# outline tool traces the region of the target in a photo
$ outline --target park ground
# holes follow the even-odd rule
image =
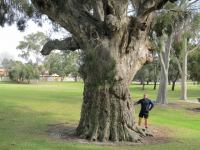
[[[94,150],[147,150],[198,150],[200,147],[200,111],[194,108],[200,108],[200,104],[182,102],[179,98],[180,88],[178,85],[177,89],[173,92],[169,90],[169,106],[155,106],[151,113],[150,120],[150,125],[154,132],[159,132],[155,134],[160,136],[160,137],[148,139],[149,143],[132,145],[126,144],[104,144],[84,142],[60,138],[54,134],[50,134],[53,129],[55,130],[56,126],[64,125],[68,124],[73,125],[77,125],[79,120],[82,100],[83,84],[80,82],[76,83],[72,82],[51,82],[53,83],[48,82],[44,83],[32,84],[29,85],[25,84],[0,83],[0,150],[76,150],[74,149],[87,150],[89,149]],[[147,85],[145,91],[141,90],[141,85],[131,85],[130,88],[132,96],[134,100],[140,99],[144,92],[148,93],[149,97],[154,101],[156,97],[156,91],[154,91],[152,85]],[[200,86],[189,84],[188,96],[190,100],[200,97]],[[137,117],[139,106],[137,106],[135,116]]]

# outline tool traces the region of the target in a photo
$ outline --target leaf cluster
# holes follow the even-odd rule
[[[115,73],[116,75],[115,64],[116,64],[114,59],[110,58],[110,56],[108,52],[102,49],[102,51],[92,50],[93,49],[88,49],[84,54],[83,52],[82,61],[83,62],[80,68],[80,74],[81,74],[83,79],[86,80],[90,80],[90,84],[91,83],[94,85],[92,86],[97,86],[102,85],[108,83],[112,84],[115,82],[114,79]]]

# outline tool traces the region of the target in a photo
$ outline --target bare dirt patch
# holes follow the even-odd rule
[[[142,137],[142,139],[141,141],[137,143],[131,142],[97,142],[89,141],[85,139],[81,139],[81,138],[74,135],[77,125],[75,124],[63,123],[59,123],[61,124],[52,124],[47,126],[49,127],[47,131],[47,132],[50,138],[61,140],[64,140],[72,142],[77,142],[85,144],[92,144],[113,146],[116,145],[120,146],[127,145],[125,146],[131,145],[150,144],[158,144],[167,143],[173,140],[172,134],[170,134],[174,132],[170,129],[165,127],[157,126],[151,126],[148,130],[154,135],[152,136]]]
[[[178,102],[174,103],[169,103],[168,106],[169,108],[180,109],[184,109],[189,111],[196,112],[200,113],[200,104],[199,106],[200,103],[196,103],[184,102]]]
[[[167,143],[173,140],[172,132],[173,133],[175,132],[171,131],[173,130],[166,127],[156,126],[152,126],[150,129],[153,135],[153,137],[144,137],[143,143],[148,144],[162,144]]]
[[[196,107],[198,108],[188,108],[188,110],[195,112],[196,112],[200,113],[200,107]]]

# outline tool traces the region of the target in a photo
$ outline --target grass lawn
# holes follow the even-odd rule
[[[88,149],[95,150],[102,149],[120,150],[124,149],[131,150],[176,150],[180,149],[185,150],[196,150],[200,149],[200,112],[196,113],[183,108],[193,104],[185,104],[182,102],[178,102],[180,87],[177,87],[176,92],[169,91],[169,102],[177,103],[175,105],[184,105],[184,107],[165,107],[157,106],[152,110],[150,118],[151,124],[168,128],[172,131],[171,136],[173,139],[169,142],[161,144],[140,145],[128,146],[104,146],[92,144],[83,144],[76,142],[71,142],[51,137],[47,134],[48,124],[54,124],[65,123],[65,122],[77,124],[79,120],[81,107],[83,87],[82,83],[65,82],[61,83],[44,83],[25,85],[27,84],[15,84],[1,83],[0,81],[0,150],[59,150]],[[190,100],[200,97],[200,86],[196,85],[189,85],[188,95]],[[137,100],[143,95],[144,91],[142,91],[140,85],[131,85],[130,89],[131,89],[133,99]],[[152,85],[148,85],[145,90],[153,101],[156,97],[156,92],[152,89]],[[135,112],[138,112],[139,107],[138,105]],[[200,107],[197,103],[195,107]]]

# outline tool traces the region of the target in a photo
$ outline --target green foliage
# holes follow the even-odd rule
[[[176,39],[173,43],[172,46],[175,51],[175,55],[177,58],[181,58],[181,54],[183,50],[184,46],[183,44],[185,43],[181,40]]]
[[[4,69],[5,68],[7,70],[11,68],[13,63],[13,60],[11,59],[4,58],[1,63]]]
[[[188,61],[188,69],[190,77],[190,79],[193,79],[191,80],[196,81],[200,83],[200,49],[197,50],[189,54]]]
[[[151,68],[148,67],[152,67],[151,66],[147,64],[148,65],[144,65],[137,73],[134,78],[134,80],[138,80],[142,83],[140,84],[144,84],[144,82],[149,81],[149,77]]]
[[[50,74],[54,74],[55,73],[61,76],[62,77],[66,76],[70,74],[75,78],[77,78],[78,75],[79,77],[79,68],[80,52],[77,51],[73,52],[68,51],[64,53],[52,53],[45,58],[44,63],[45,68],[49,71]]]
[[[154,27],[154,31],[155,31],[158,37],[160,37],[163,33],[164,32],[168,34],[169,36],[172,32],[173,20],[173,13],[169,13],[169,12],[167,13],[161,13],[157,18],[156,23]]]
[[[94,85],[92,86],[97,86],[102,85],[108,83],[112,84],[116,81],[114,81],[114,77],[116,72],[115,67],[115,60],[111,58],[109,57],[111,57],[109,53],[102,49],[101,51],[89,49],[83,53],[82,60],[82,64],[80,68],[80,74],[81,74],[83,79],[88,81]]]
[[[40,52],[42,48],[42,47],[47,41],[47,36],[42,32],[38,32],[36,33],[32,33],[24,37],[24,40],[19,42],[19,45],[17,47],[18,51],[19,49],[21,53],[18,55],[28,61],[31,60],[30,55],[35,57],[37,65],[40,61],[41,63],[41,56]]]
[[[179,78],[177,77],[180,77],[179,73],[180,75],[178,65],[175,59],[173,58],[171,58],[169,64],[169,68],[168,77],[169,81],[175,81]]]
[[[134,80],[139,80],[141,84],[144,84],[144,82],[150,82],[152,81],[156,82],[158,80],[160,73],[159,63],[157,59],[155,57],[153,61],[153,62],[146,64],[138,71],[134,78]]]
[[[28,64],[24,64],[18,61],[13,61],[12,66],[9,70],[9,78],[13,81],[20,83],[30,83],[30,80],[33,79],[38,79],[39,77],[39,72],[37,67],[32,64],[26,63]]]
[[[17,26],[20,31],[24,31],[26,27],[26,22],[30,19],[31,19],[36,23],[40,25],[41,25],[41,14],[36,11],[35,10],[30,0],[0,0],[0,11],[1,9],[0,16],[0,26],[4,26],[6,23],[10,25],[14,23],[16,23]]]

